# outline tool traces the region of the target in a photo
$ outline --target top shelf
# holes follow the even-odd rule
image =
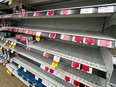
[[[112,3],[114,4],[110,4],[94,5],[90,6],[76,7],[64,8],[56,9],[44,10],[40,11],[28,12],[13,14],[0,15],[0,18],[14,18],[18,19],[17,18],[21,19],[24,18],[22,19],[31,18],[59,18],[64,17],[62,18],[67,17],[98,17],[111,16],[111,14],[116,12],[116,3]]]

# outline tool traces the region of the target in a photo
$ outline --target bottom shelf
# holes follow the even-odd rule
[[[35,72],[35,75],[39,76],[37,75],[44,77],[42,78],[46,80],[48,84],[53,85],[55,85],[51,87],[65,87],[63,86],[65,85],[67,87],[75,87],[71,84],[67,83],[64,81],[46,72],[34,64],[30,62],[29,62],[24,59],[20,57],[15,57],[17,58],[13,58],[12,61],[16,62],[18,64],[26,69],[27,69],[34,74]],[[50,86],[45,85],[48,87],[50,87]],[[23,62],[22,63],[22,61],[23,61]]]

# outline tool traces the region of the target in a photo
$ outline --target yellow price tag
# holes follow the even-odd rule
[[[16,43],[14,43],[11,48],[12,48],[13,50],[16,45]]]
[[[5,47],[6,43],[6,42],[4,42],[3,44]]]
[[[12,0],[9,0],[9,1],[8,5],[12,4]]]
[[[40,41],[40,36],[36,36],[36,41]]]
[[[6,73],[10,75],[12,75],[12,73],[8,70],[6,70]]]
[[[10,44],[9,47],[10,48],[13,46]]]
[[[58,67],[58,62],[52,61],[52,62],[51,66],[55,68]]]
[[[9,48],[11,48],[13,44],[13,42],[11,42],[11,45],[10,43]]]

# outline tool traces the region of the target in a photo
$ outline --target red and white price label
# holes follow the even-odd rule
[[[27,33],[30,34],[31,34],[31,30],[27,30]]]
[[[54,70],[53,69],[49,69],[49,73],[54,74]]]
[[[93,38],[84,38],[83,43],[91,45],[94,45],[95,41],[95,39]]]
[[[39,17],[39,12],[37,11],[35,12],[34,12],[33,16],[37,17],[38,15]]]
[[[24,13],[23,16],[23,17],[27,17],[28,15],[28,13]]]
[[[111,48],[112,46],[112,41],[102,40],[98,40],[98,46],[108,47]]]
[[[50,33],[49,36],[49,38],[55,38],[56,36],[56,34],[54,33]]]
[[[80,12],[80,14],[91,14],[96,12],[96,8],[82,8]]]
[[[64,80],[69,83],[70,83],[71,79],[69,76],[64,76]]]
[[[73,41],[78,43],[82,43],[83,42],[83,38],[78,36],[73,36],[72,42]]]
[[[61,37],[62,40],[70,40],[70,36],[68,35],[66,35],[62,34]]]
[[[88,66],[84,65],[82,65],[82,71],[89,73],[92,73],[92,68]]]
[[[21,29],[20,28],[18,32],[22,33],[24,31]]]
[[[14,32],[17,32],[18,30],[14,28]]]
[[[114,6],[107,6],[103,7],[98,7],[98,13],[109,13],[114,12]]]
[[[80,82],[79,82],[75,80],[73,80],[72,83],[74,86],[79,87],[80,87]]]
[[[37,33],[35,31],[31,31],[31,34],[34,35]]]
[[[72,62],[71,65],[73,68],[80,69],[81,64],[80,64],[76,62]]]
[[[72,12],[71,11],[67,9],[63,9],[60,14],[63,15],[68,15]]]
[[[28,32],[28,30],[24,30],[23,33],[27,34]]]
[[[12,31],[13,29],[14,28],[10,28],[9,31]]]
[[[49,53],[45,52],[43,54],[44,57],[48,58],[49,57]]]
[[[27,49],[29,52],[30,48],[31,47],[26,47],[26,51]]]
[[[47,14],[47,16],[53,16],[54,15],[54,11],[48,11]]]
[[[19,13],[18,17],[23,17],[23,14],[21,13]]]

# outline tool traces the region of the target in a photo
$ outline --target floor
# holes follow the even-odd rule
[[[19,79],[14,76],[11,76],[6,73],[6,68],[4,66],[0,65],[0,87],[28,87],[26,85],[22,83]]]

